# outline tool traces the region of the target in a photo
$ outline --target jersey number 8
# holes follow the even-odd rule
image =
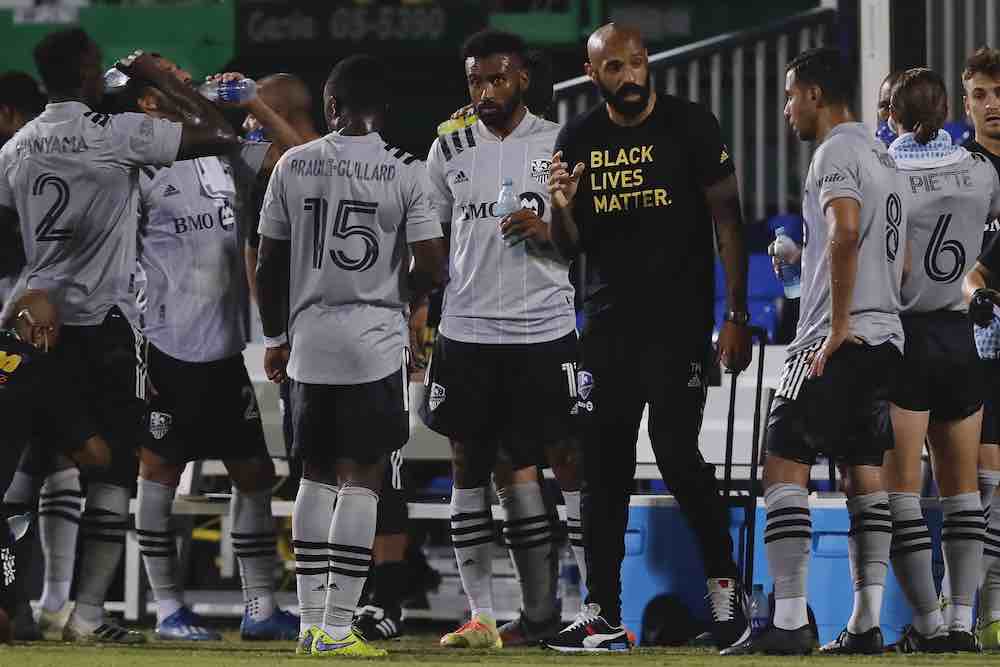
[[[359,257],[351,257],[341,248],[330,248],[329,255],[334,264],[343,270],[354,271],[363,271],[373,267],[379,256],[378,237],[372,229],[362,224],[352,225],[349,220],[351,214],[369,215],[374,219],[377,208],[377,202],[366,202],[354,200],[339,200],[330,238],[343,240],[356,237],[364,244],[364,254]],[[324,260],[328,220],[328,201],[324,198],[305,198],[304,203],[304,210],[313,214],[313,269],[321,269]]]

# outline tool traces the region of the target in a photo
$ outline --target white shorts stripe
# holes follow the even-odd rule
[[[799,352],[789,356],[785,362],[781,377],[778,384],[776,395],[789,400],[795,400],[798,395],[805,380],[807,379],[814,353],[822,346],[824,340],[820,340]]]

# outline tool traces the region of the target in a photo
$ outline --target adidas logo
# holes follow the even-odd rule
[[[168,184],[163,192],[163,196],[166,197],[172,196],[178,194],[180,194],[180,190],[171,184]]]
[[[457,174],[454,179],[453,184],[467,183],[469,179],[464,173],[465,172],[460,170]]]

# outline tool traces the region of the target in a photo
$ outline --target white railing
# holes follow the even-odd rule
[[[943,76],[949,91],[949,119],[957,120],[964,117],[963,88],[961,74],[967,58],[981,46],[1000,47],[997,41],[999,25],[998,0],[926,0],[926,32],[925,36],[927,64]]]
[[[836,12],[830,9],[815,9],[760,28],[722,35],[652,55],[650,59],[650,74],[655,90],[673,95],[682,94],[693,101],[705,103],[719,119],[733,156],[745,214],[757,222],[774,213],[786,213],[801,196],[801,187],[812,148],[790,138],[783,116],[785,68],[788,61],[801,51],[826,44],[832,34]],[[600,94],[587,76],[582,76],[555,84],[557,114],[560,124],[582,113],[598,102]]]

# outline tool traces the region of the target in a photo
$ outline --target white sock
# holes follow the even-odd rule
[[[80,476],[78,468],[69,468],[47,476],[41,490],[39,504],[39,536],[45,560],[43,589],[40,602],[43,609],[49,612],[58,612],[68,601],[75,563],[77,539],[83,502],[80,483]]]
[[[373,545],[377,521],[378,494],[372,490],[364,487],[347,485],[342,487],[338,495],[329,532],[330,554],[330,574],[323,625],[326,632],[334,639],[341,639],[350,634],[353,620],[361,594],[371,566]]]
[[[292,523],[293,546],[296,560],[296,579],[300,613],[300,631],[304,632],[311,627],[322,625],[329,572],[329,559],[328,538],[338,491],[338,487],[302,478],[295,501]]]
[[[862,634],[878,624],[878,615],[881,609],[884,589],[884,585],[868,585],[854,592],[854,600],[853,611],[847,626],[848,631],[854,634]]]
[[[579,572],[581,581],[586,583],[587,575],[587,570],[581,518],[581,491],[562,491],[566,510],[566,521],[568,537]]]
[[[973,606],[958,604],[950,605],[951,611],[949,621],[949,630],[956,631],[972,632],[974,627],[973,624]]]
[[[926,614],[914,614],[912,618],[912,624],[915,630],[925,637],[934,637],[947,632],[947,627],[944,623],[940,609]]]
[[[779,598],[775,599],[775,603],[774,626],[781,629],[788,630],[794,630],[808,624],[807,602],[805,597],[793,597],[791,598]]]
[[[276,564],[276,538],[271,506],[272,493],[270,489],[254,492],[242,492],[234,486],[232,490],[232,500],[230,511],[234,551],[239,563],[246,611],[252,620],[261,621],[270,618],[274,612],[273,581]]]
[[[77,604],[74,612],[76,616],[91,623],[99,623],[103,617],[103,606],[110,586],[118,569],[124,549],[125,532],[129,526],[128,514],[129,491],[122,487],[104,483],[90,483],[88,490],[86,504],[81,521],[81,532],[82,550],[77,591]]]
[[[183,606],[183,590],[177,581],[176,548],[175,535],[170,526],[170,515],[176,487],[149,480],[138,478],[137,509],[135,520],[137,536],[141,553],[157,608],[157,622],[161,623]]]
[[[495,536],[492,514],[487,502],[487,490],[484,486],[470,489],[453,488],[451,502],[451,536],[463,588],[468,598],[470,608],[474,614],[478,611],[492,615],[493,603],[492,581],[493,563],[492,549]]]

